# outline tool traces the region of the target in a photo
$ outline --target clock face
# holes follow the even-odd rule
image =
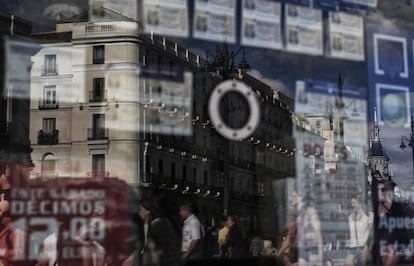
[[[381,106],[382,119],[384,123],[390,126],[395,127],[400,127],[405,124],[407,119],[406,114],[406,110],[407,108],[406,103],[402,96],[395,94],[388,94],[382,99]]]

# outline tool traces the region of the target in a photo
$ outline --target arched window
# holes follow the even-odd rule
[[[56,177],[56,165],[57,159],[55,155],[51,153],[48,153],[43,156],[41,164],[42,176],[42,177],[49,178]]]

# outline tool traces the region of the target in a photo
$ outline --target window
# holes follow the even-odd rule
[[[89,139],[107,139],[107,131],[105,127],[105,114],[94,114],[93,113],[92,118],[93,127],[89,134]]]
[[[56,128],[56,118],[44,118],[43,121],[43,128],[42,126],[43,133],[45,133],[52,134]]]
[[[56,108],[57,106],[57,105],[56,86],[45,86],[44,89],[44,96],[42,106],[44,108]]]
[[[57,74],[56,55],[52,54],[54,55],[45,55],[44,62],[43,73],[41,74],[46,75],[57,75]]]
[[[96,155],[92,155],[92,176],[95,177],[104,177],[105,175],[105,154],[94,154]]]
[[[54,155],[49,153],[43,156],[41,168],[42,174],[41,172],[42,177],[56,177],[56,159]]]
[[[99,45],[101,46],[93,46],[93,64],[104,64],[105,62],[105,46],[103,45]]]
[[[103,78],[94,78],[93,81],[93,89],[91,97],[91,102],[102,102],[106,100],[105,97],[105,79]]]

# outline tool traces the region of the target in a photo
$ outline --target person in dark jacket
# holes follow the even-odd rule
[[[249,253],[248,241],[244,238],[242,233],[238,225],[237,218],[235,215],[228,215],[227,226],[229,227],[229,231],[225,243],[221,247],[223,255],[224,254],[223,258],[234,258],[247,257]]]
[[[142,249],[138,252],[137,252],[126,261],[124,262],[123,266],[135,265],[137,263],[141,265],[177,266],[181,264],[180,239],[179,233],[168,218],[164,216],[155,202],[150,200],[141,200],[138,204],[138,212],[143,224],[144,239],[142,241]]]

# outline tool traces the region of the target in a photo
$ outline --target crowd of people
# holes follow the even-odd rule
[[[166,213],[165,203],[150,198],[137,201],[135,215],[136,237],[129,253],[119,260],[121,264],[108,264],[108,251],[105,241],[91,241],[83,236],[92,230],[108,230],[94,223],[95,214],[86,226],[79,227],[71,241],[76,242],[80,248],[81,259],[76,261],[73,265],[94,266],[114,265],[131,266],[135,265],[156,266],[177,266],[200,260],[225,260],[264,257],[278,258],[283,260],[287,266],[301,265],[325,265],[328,259],[326,255],[329,249],[323,238],[323,230],[317,209],[294,188],[289,194],[291,209],[286,230],[281,236],[280,241],[266,239],[257,231],[249,231],[248,235],[235,213],[224,211],[220,216],[220,226],[204,226],[197,216],[196,207],[192,202],[183,202],[175,212],[175,216]],[[408,206],[395,195],[393,184],[386,180],[377,180],[374,185],[372,207],[368,210],[363,198],[357,195],[351,198],[349,203],[352,210],[347,215],[348,238],[343,245],[336,244],[336,249],[344,250],[343,265],[347,266],[358,265],[379,265],[390,266],[414,263],[414,249],[409,247],[413,242],[414,217],[407,212]],[[24,242],[27,238],[19,226],[14,226],[9,211],[10,203],[1,196],[0,201],[0,265],[19,265],[19,258],[23,258],[25,254]],[[53,266],[58,264],[60,251],[59,241],[65,231],[64,221],[58,221],[53,232],[43,239],[36,264],[38,266]],[[58,265],[72,265],[68,262]]]

